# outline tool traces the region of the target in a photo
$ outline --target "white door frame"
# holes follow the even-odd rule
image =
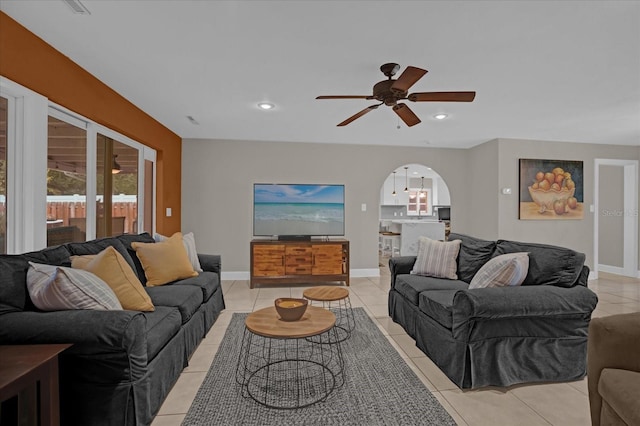
[[[602,159],[595,159],[594,164],[594,253],[593,278],[598,279],[599,259],[599,214],[600,210],[599,206],[600,166],[604,165],[609,166],[616,166],[623,167],[624,171],[624,187],[623,194],[624,198],[623,215],[624,236],[623,245],[623,265],[622,272],[624,276],[639,277],[638,264],[638,160]]]

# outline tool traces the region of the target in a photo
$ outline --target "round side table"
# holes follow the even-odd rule
[[[349,290],[343,287],[331,286],[320,286],[307,289],[303,292],[303,297],[309,300],[309,304],[313,306],[317,305],[323,308],[328,309],[334,313],[336,317],[336,323],[335,325],[339,342],[346,340],[348,338],[355,327],[355,321],[349,295]]]
[[[308,306],[306,312],[300,320],[287,322],[281,320],[274,307],[265,308],[249,314],[245,321],[245,329],[236,372],[236,380],[242,387],[242,395],[250,397],[257,402],[270,408],[293,409],[305,407],[326,399],[335,389],[344,383],[344,365],[340,345],[327,345],[328,342],[336,339],[335,316],[332,312],[318,307]]]

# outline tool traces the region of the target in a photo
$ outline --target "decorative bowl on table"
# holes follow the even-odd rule
[[[290,298],[279,298],[275,300],[275,306],[276,310],[280,317],[284,321],[296,321],[300,319],[306,311],[308,303],[308,299]]]

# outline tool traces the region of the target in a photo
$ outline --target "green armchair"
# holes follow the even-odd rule
[[[587,356],[587,369],[589,397],[592,425],[596,426],[613,425],[640,425],[640,312],[635,313],[617,315],[592,319],[590,323]]]

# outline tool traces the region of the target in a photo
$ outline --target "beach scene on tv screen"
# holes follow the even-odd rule
[[[254,235],[268,236],[273,235],[344,235],[344,185],[290,185],[256,184],[254,188]]]

